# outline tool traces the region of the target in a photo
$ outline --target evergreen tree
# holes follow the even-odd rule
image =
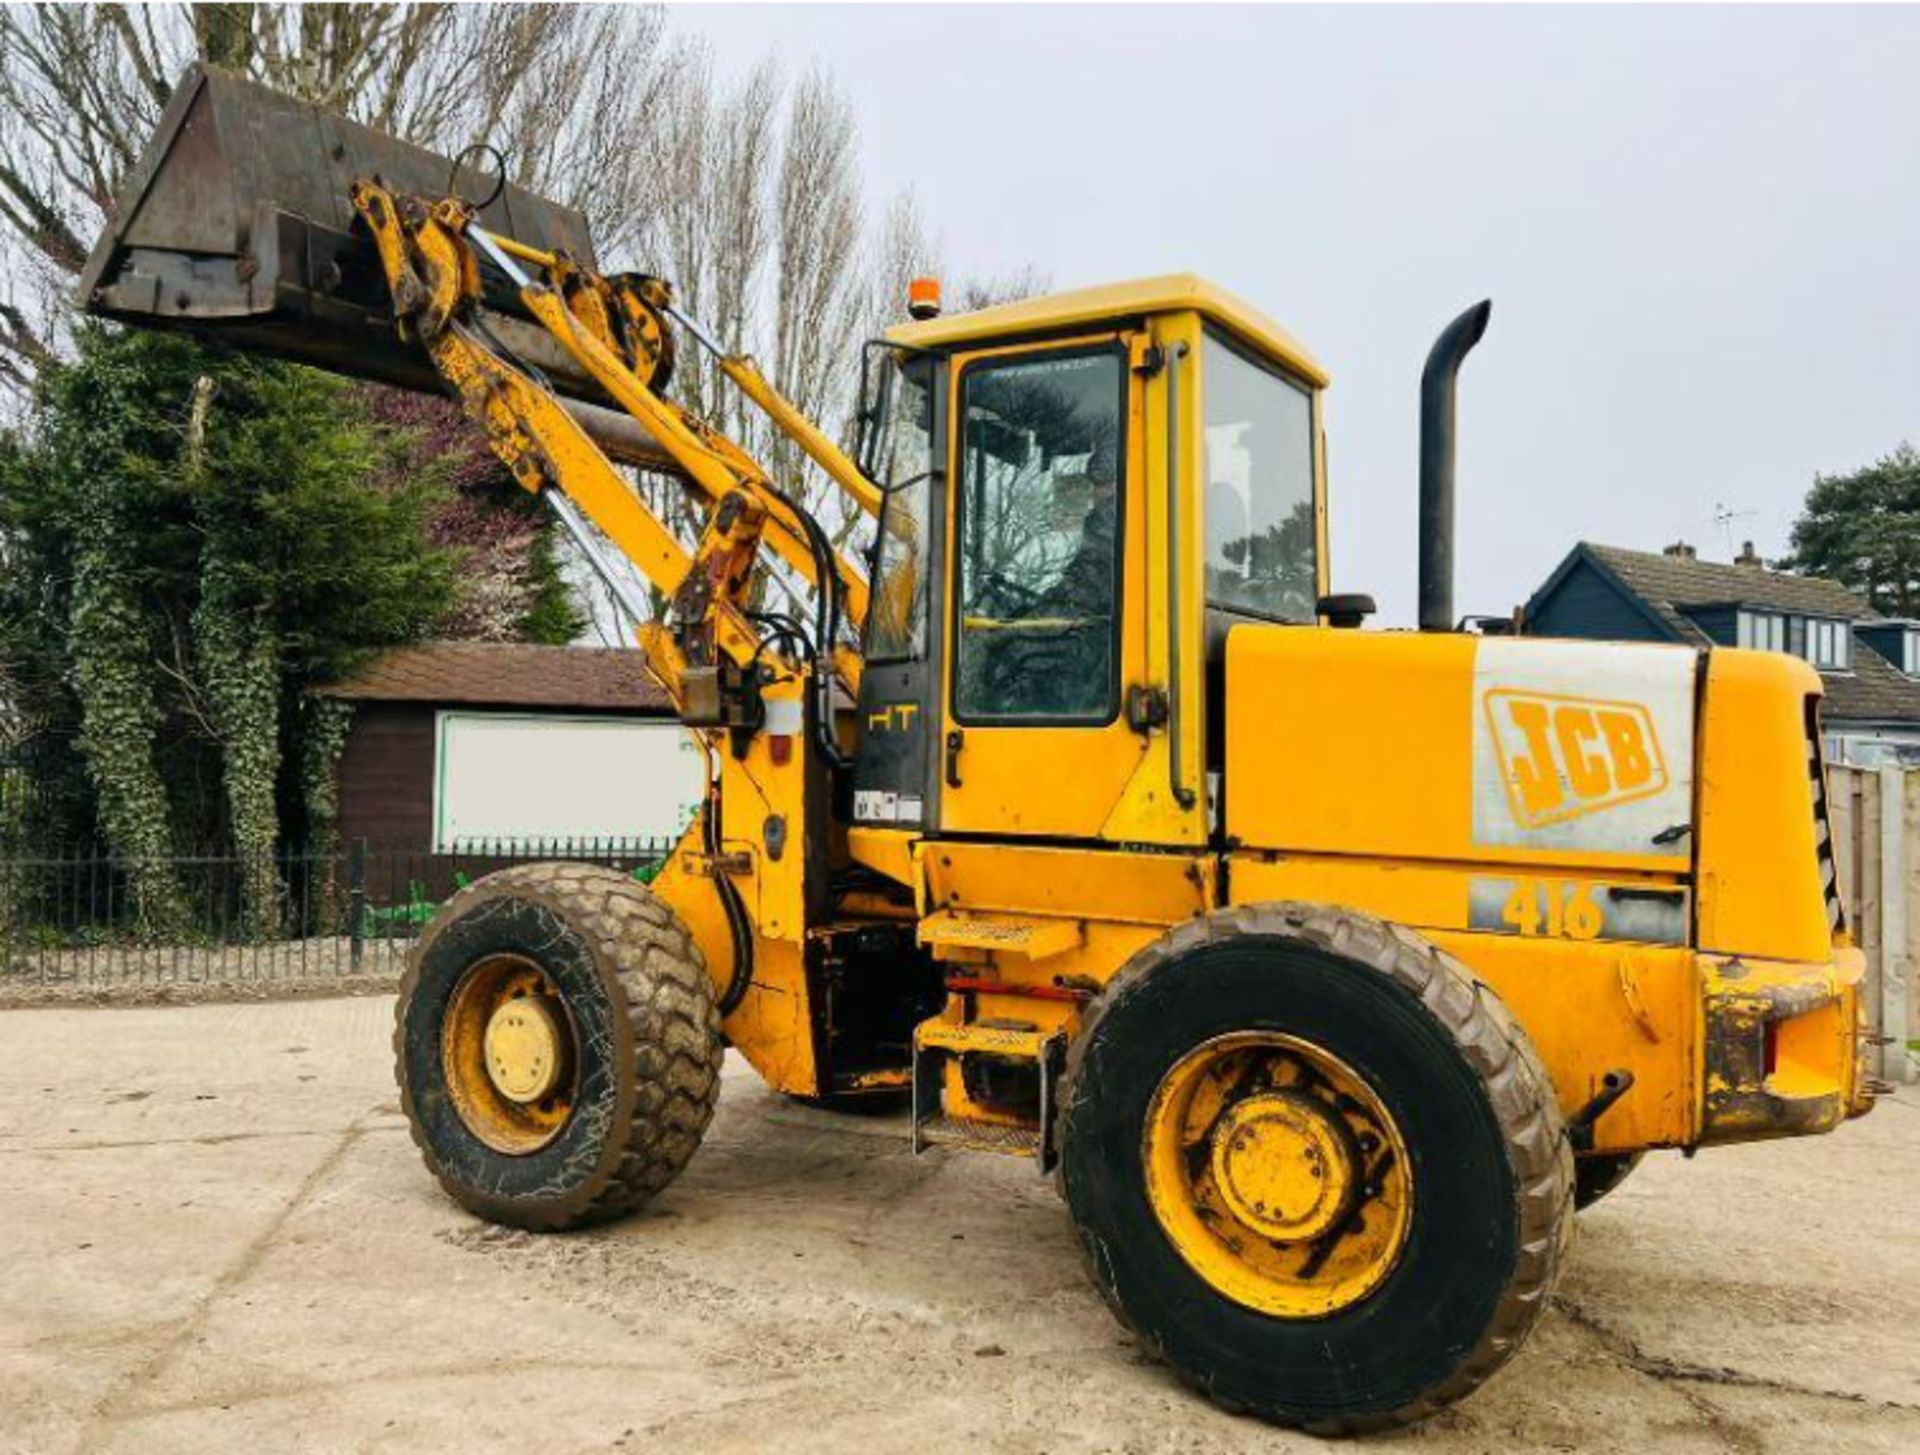
[[[1901,617],[1920,616],[1920,451],[1905,441],[1890,454],[1848,475],[1818,475],[1791,533],[1793,556],[1782,564],[1789,569],[1834,579],[1864,594],[1878,611]]]
[[[178,337],[82,328],[75,362],[44,371],[28,423],[0,448],[0,640],[8,643],[18,712],[54,727],[47,740],[69,745],[88,802],[63,814],[68,831],[91,830],[128,861],[143,922],[158,935],[179,929],[181,897],[166,859],[184,846],[230,845],[262,870],[244,885],[246,922],[265,933],[279,917],[271,853],[287,835],[282,805],[311,803],[318,770],[304,735],[320,717],[303,704],[309,686],[344,674],[375,650],[429,636],[458,601],[458,552],[428,540],[428,521],[446,497],[440,471],[416,458],[411,438],[372,419],[362,391],[305,368],[222,353]],[[340,726],[329,718],[320,734],[337,755]]]

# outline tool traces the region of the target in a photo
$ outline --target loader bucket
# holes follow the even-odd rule
[[[79,295],[88,312],[127,323],[193,333],[359,378],[439,393],[440,381],[425,353],[396,339],[386,280],[347,193],[354,179],[377,176],[396,192],[481,199],[496,190],[494,177],[455,168],[446,158],[247,80],[196,64],[183,75],[142,158],[127,176],[110,221],[83,269]],[[602,397],[549,335],[528,320],[506,278],[484,265],[488,326],[515,354],[544,371],[562,394],[597,403]],[[542,249],[565,249],[590,266],[595,262],[584,216],[509,185],[480,210],[487,229]]]

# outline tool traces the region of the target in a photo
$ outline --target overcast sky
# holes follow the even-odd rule
[[[1491,296],[1493,325],[1462,375],[1459,610],[1502,611],[1526,597],[1578,538],[1652,549],[1681,538],[1725,559],[1729,534],[1778,555],[1813,473],[1848,471],[1920,435],[1920,12],[1912,9],[1513,9],[812,6],[682,9],[677,18],[737,70],[771,50],[792,70],[823,61],[853,98],[873,197],[912,186],[956,273],[1042,267],[1060,288],[1190,268],[1239,293],[1297,333],[1328,367],[1334,587],[1375,593],[1387,624],[1413,617],[1418,373],[1433,334],[1464,305]],[[1716,505],[1747,513],[1718,526]]]

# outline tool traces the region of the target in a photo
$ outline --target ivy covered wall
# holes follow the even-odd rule
[[[245,886],[245,922],[265,933],[281,911],[271,854],[289,842],[324,847],[334,832],[331,775],[346,736],[346,712],[309,697],[309,686],[342,676],[379,649],[456,631],[490,589],[474,566],[487,542],[459,540],[460,524],[501,517],[518,543],[514,601],[481,613],[496,634],[549,641],[579,630],[532,504],[432,440],[385,396],[296,366],[230,355],[183,339],[85,326],[74,363],[45,373],[26,421],[0,438],[0,634],[7,654],[10,709],[39,726],[42,771],[78,791],[48,794],[32,831],[44,842],[101,841],[128,861],[143,919],[158,934],[177,921],[179,893],[168,858],[190,850],[240,851],[263,867]]]

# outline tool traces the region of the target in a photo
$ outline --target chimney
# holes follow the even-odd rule
[[[1695,547],[1683,541],[1670,544],[1663,549],[1663,555],[1673,558],[1691,560],[1698,558]]]
[[[1753,542],[1748,540],[1743,542],[1740,554],[1735,557],[1734,564],[1758,568],[1763,568],[1765,564],[1755,551]]]

